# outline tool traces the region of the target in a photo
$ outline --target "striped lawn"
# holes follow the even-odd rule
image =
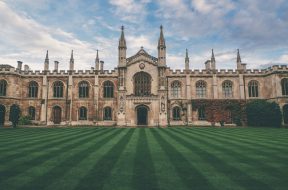
[[[195,189],[242,190],[246,189],[250,190],[288,189],[288,129],[258,128],[195,128],[168,128],[164,129],[156,128],[49,128],[36,128],[0,129],[0,189],[6,190],[15,189],[39,190],[50,189],[56,190],[85,189],[129,190],[144,189],[151,190],[155,189],[188,190]]]

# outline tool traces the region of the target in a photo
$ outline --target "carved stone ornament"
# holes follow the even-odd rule
[[[145,67],[145,64],[143,62],[141,63],[140,63],[139,67],[142,71]]]

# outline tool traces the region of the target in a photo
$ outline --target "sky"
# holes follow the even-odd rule
[[[46,50],[49,50],[50,67],[51,71],[54,66],[54,61],[59,61],[59,69],[68,70],[71,51],[74,49],[75,69],[84,70],[93,68],[97,49],[101,60],[105,61],[104,68],[111,70],[118,66],[118,43],[122,24],[125,28],[125,35],[127,46],[127,57],[133,56],[143,46],[146,51],[153,56],[157,57],[157,45],[160,31],[159,26],[163,25],[167,54],[167,65],[173,69],[184,69],[185,48],[189,49],[190,67],[194,69],[204,69],[204,64],[211,56],[211,49],[214,49],[217,69],[236,69],[236,53],[239,48],[243,64],[247,62],[247,68],[253,69],[264,68],[277,64],[288,64],[288,0],[282,0],[154,0],[45,0],[0,0],[0,64],[9,64],[16,67],[17,61],[21,61],[25,64],[29,65],[32,70],[43,70]]]

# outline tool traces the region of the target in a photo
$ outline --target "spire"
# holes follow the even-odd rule
[[[158,42],[158,48],[163,47],[165,48],[166,47],[165,42],[163,31],[163,27],[161,24],[160,29],[160,36]]]
[[[99,70],[99,62],[100,64],[99,60],[98,49],[97,50],[95,62],[95,70]]]
[[[124,34],[124,26],[121,26],[121,35],[119,41],[119,48],[123,48],[127,49],[126,44],[126,42]]]
[[[49,70],[49,63],[48,50],[47,50],[45,59],[44,64],[44,70]]]
[[[239,49],[237,49],[237,63],[241,63],[241,59]]]
[[[69,70],[74,70],[74,63],[73,50],[72,50],[70,59],[70,63]]]
[[[214,54],[214,50],[212,49],[211,63],[211,69],[214,70],[216,69],[216,62]]]
[[[185,62],[185,70],[189,70],[189,62],[188,51],[186,47],[186,51]]]

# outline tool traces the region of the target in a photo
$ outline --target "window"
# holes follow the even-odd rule
[[[53,96],[59,98],[59,97],[63,97],[63,83],[60,81],[56,81],[55,83],[54,81],[53,88]]]
[[[4,80],[0,80],[0,96],[6,96],[7,84],[8,83]]]
[[[151,79],[150,75],[144,72],[138,72],[140,73],[136,73],[134,77],[134,88],[135,96],[149,96],[151,93]]]
[[[112,109],[109,107],[105,107],[104,109],[103,120],[112,120]]]
[[[85,98],[89,97],[89,86],[88,82],[84,81],[83,81],[79,83],[79,98]]]
[[[181,83],[178,81],[173,81],[171,85],[171,96],[175,98],[176,98],[180,97],[181,91]]]
[[[28,97],[33,98],[37,98],[38,96],[38,83],[34,81],[31,81],[29,84],[29,89],[28,90],[29,92]]]
[[[206,82],[202,80],[198,81],[196,83],[196,96],[199,98],[205,98],[206,96]]]
[[[254,80],[253,80],[248,83],[248,87],[249,97],[258,97],[258,82]]]
[[[222,87],[223,95],[225,98],[229,98],[233,97],[232,86],[232,82],[227,80],[228,81],[224,81],[222,84]]]
[[[104,93],[103,91],[103,97],[106,98],[113,98],[114,96],[114,86],[112,82],[110,81],[105,81],[103,85],[104,86],[103,89]]]
[[[282,95],[286,95],[284,96],[288,95],[288,78],[285,78],[281,80],[282,91]]]
[[[28,109],[28,113],[31,120],[35,120],[35,118],[36,112],[35,107],[30,106]]]
[[[173,110],[173,120],[181,120],[180,113],[180,108],[177,106],[178,107],[174,107]]]
[[[85,107],[80,107],[79,112],[79,120],[87,120],[87,108]]]
[[[198,107],[198,120],[206,120],[205,109],[204,107],[200,107],[199,109]]]

